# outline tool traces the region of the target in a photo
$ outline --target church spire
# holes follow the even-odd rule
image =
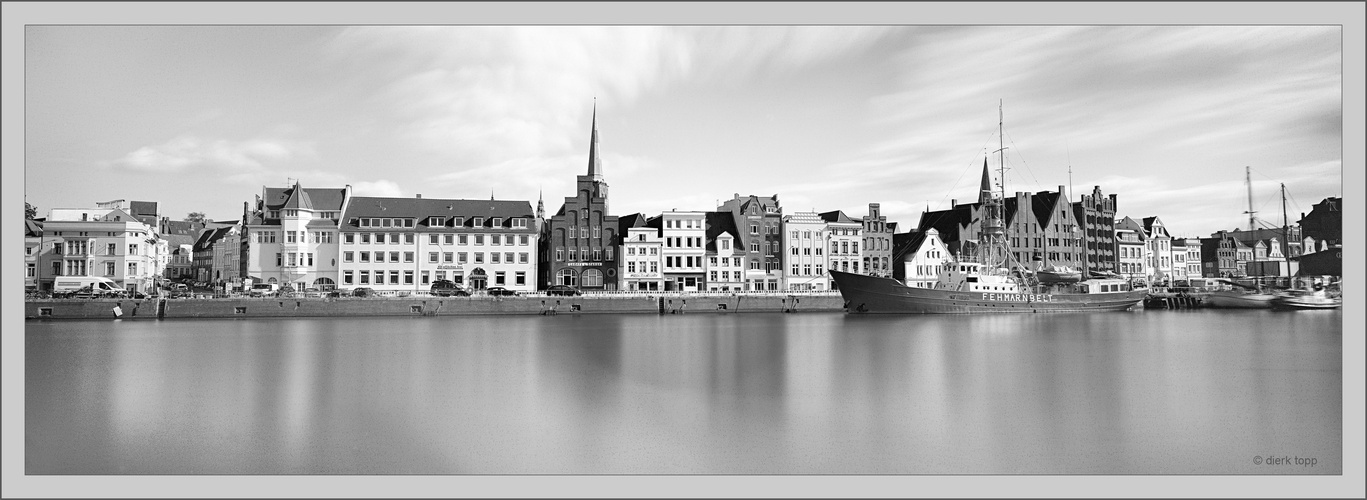
[[[987,159],[985,156],[980,191],[979,203],[983,203],[992,198],[992,194],[991,179]]]
[[[544,205],[544,198],[543,194],[541,190],[539,190],[537,207],[536,211],[536,215],[538,220],[545,218]]]
[[[598,152],[598,133],[596,127],[596,97],[595,99],[592,123],[591,140],[588,163],[588,176],[595,181],[603,181],[603,176],[601,161]]]

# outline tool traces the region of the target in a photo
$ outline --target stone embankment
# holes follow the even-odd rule
[[[371,316],[449,316],[505,314],[535,315],[586,314],[668,314],[771,312],[844,312],[843,299],[838,295],[783,295],[679,294],[675,295],[586,295],[582,296],[444,297],[417,295],[401,297],[347,298],[223,298],[201,299],[65,299],[29,300],[25,302],[25,319],[154,319],[210,318],[366,317]]]

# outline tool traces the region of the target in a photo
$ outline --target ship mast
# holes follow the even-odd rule
[[[1251,167],[1246,166],[1246,182],[1248,193],[1248,199],[1249,207],[1247,213],[1249,216],[1249,231],[1255,231],[1255,212],[1253,209],[1253,202],[1251,184]]]
[[[1281,187],[1283,214],[1283,236],[1282,240],[1283,257],[1289,263],[1290,254],[1289,253],[1289,227],[1287,218],[1286,199],[1285,185],[1282,182]]]
[[[1008,259],[1007,251],[1003,249],[1005,245],[1004,226],[1004,200],[1005,196],[1004,155],[1004,113],[1002,109],[1002,104],[999,100],[999,149],[994,152],[999,153],[999,160],[1000,196],[991,196],[986,202],[984,207],[986,212],[982,229],[982,250],[984,264],[990,264],[994,266],[1003,266]]]

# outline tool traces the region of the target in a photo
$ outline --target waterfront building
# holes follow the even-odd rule
[[[705,270],[706,278],[706,289],[710,292],[740,292],[746,289],[745,276],[747,252],[741,245],[740,235],[734,222],[733,214],[729,212],[705,212],[706,222]]]
[[[1186,257],[1187,253],[1186,242],[1185,238],[1172,238],[1170,241],[1170,250],[1172,262],[1171,281],[1188,280]]]
[[[1248,276],[1247,271],[1249,268],[1249,263],[1254,261],[1254,255],[1253,248],[1234,237],[1234,246],[1236,258],[1236,264],[1238,268],[1235,275],[1241,277]]]
[[[655,226],[642,213],[619,217],[619,234],[623,235],[623,240],[618,246],[621,253],[622,268],[618,270],[621,276],[624,290],[635,291],[659,291],[664,289],[663,260],[663,240],[660,234],[659,219],[655,217]]]
[[[859,274],[868,272],[868,267],[860,267],[864,262],[861,249],[863,225],[861,221],[855,220],[849,217],[840,210],[818,214],[820,218],[826,223],[827,247],[825,269]]]
[[[784,217],[781,228],[783,235],[785,282],[784,289],[795,291],[821,291],[830,290],[830,279],[827,273],[826,250],[831,239],[827,229],[827,222],[815,212],[796,212]]]
[[[172,221],[164,216],[160,222],[160,239],[166,242],[166,258],[161,277],[170,280],[195,279],[193,264],[193,248],[201,231],[205,228],[203,224],[190,221]]]
[[[1008,230],[1008,242],[1011,257],[1021,264],[1034,269],[1050,266],[1065,266],[1077,269],[1083,267],[1082,234],[1071,206],[1063,195],[1064,186],[1060,186],[1058,191],[1020,192],[1003,200],[1004,221]],[[973,204],[960,204],[953,199],[949,210],[924,213],[916,231],[921,232],[934,228],[954,255],[975,255],[984,203],[994,195],[988,166],[985,160],[980,187],[978,202]]]
[[[298,181],[285,188],[263,187],[263,192],[250,207],[245,203],[239,238],[239,275],[256,283],[290,284],[297,290],[313,287],[325,290],[335,288],[339,280],[338,255],[338,222],[351,197],[351,185],[340,188],[303,188]]]
[[[1074,217],[1083,232],[1082,261],[1081,267],[1086,277],[1098,272],[1120,272],[1116,268],[1117,258],[1116,254],[1115,217],[1118,207],[1117,194],[1103,195],[1099,186],[1094,186],[1092,193],[1082,195],[1079,201],[1072,203]]]
[[[234,268],[232,276],[236,276],[240,264],[236,259],[229,264],[222,259],[225,254],[225,247],[231,246],[234,250],[233,255],[237,255],[235,250],[240,246],[240,233],[235,225],[223,225],[215,224],[204,229],[192,247],[192,267],[195,280],[213,284],[228,279],[223,269],[229,265]]]
[[[949,250],[939,238],[937,229],[932,228],[924,232],[913,232],[895,235],[894,239],[897,250],[893,260],[899,264],[894,269],[893,277],[909,287],[926,288],[933,287],[947,264],[952,262]]]
[[[475,291],[497,286],[524,293],[536,291],[538,234],[531,204],[526,201],[436,199],[353,196],[342,215],[340,226],[339,266],[341,287],[368,287],[385,294],[401,294],[427,292],[435,280],[448,280]]]
[[[598,147],[595,106],[592,122],[587,174],[577,176],[575,196],[566,197],[560,209],[549,221],[542,234],[547,241],[541,256],[543,273],[539,279],[543,287],[554,284],[573,286],[586,290],[615,290],[619,289],[618,260],[615,245],[618,241],[618,216],[609,215],[608,200],[608,185],[604,178]]]
[[[731,213],[740,238],[740,245],[746,252],[746,265],[745,276],[746,290],[755,291],[775,291],[783,288],[784,276],[782,237],[781,227],[783,216],[777,194],[770,197],[762,197],[751,195],[743,197],[737,192],[732,199],[725,202],[718,207],[718,211],[726,211]]]
[[[1186,250],[1185,260],[1186,268],[1186,274],[1188,279],[1203,277],[1202,243],[1199,238],[1184,238],[1183,245]]]
[[[1142,228],[1139,224],[1128,217],[1115,220],[1114,226],[1116,257],[1116,272],[1128,279],[1147,279],[1147,271],[1145,267],[1147,262],[1146,251],[1147,247],[1145,243]]]
[[[1328,197],[1313,206],[1310,214],[1301,213],[1301,218],[1297,223],[1303,231],[1305,237],[1313,238],[1318,245],[1312,250],[1308,248],[1303,253],[1310,253],[1342,245],[1342,221],[1341,198],[1335,197]]]
[[[38,266],[38,255],[42,253],[43,227],[43,222],[31,219],[25,219],[25,266],[24,283],[26,292],[39,291]]]
[[[35,258],[40,290],[51,290],[56,276],[99,276],[109,278],[130,291],[150,292],[155,284],[158,238],[156,225],[145,224],[122,207],[123,200],[103,203],[104,207],[84,209],[52,209],[44,220],[39,253]]]
[[[706,212],[696,211],[670,211],[661,213],[658,221],[661,227],[661,235],[664,243],[662,251],[664,264],[662,269],[666,290],[683,291],[706,291],[705,276],[706,238]]]
[[[1243,275],[1244,269],[1238,265],[1238,257],[1236,249],[1238,242],[1224,231],[1220,231],[1207,238],[1200,238],[1202,276],[1209,278],[1230,278]]]
[[[1143,230],[1146,237],[1146,243],[1148,247],[1149,260],[1146,267],[1151,270],[1149,274],[1151,280],[1160,283],[1170,282],[1173,272],[1173,262],[1172,239],[1166,227],[1158,216],[1143,218]]]
[[[873,276],[890,277],[894,274],[891,263],[893,254],[893,240],[895,228],[895,223],[887,223],[887,216],[881,215],[880,203],[868,203],[868,214],[863,217],[862,222],[863,243],[862,247],[863,268],[865,273]]]

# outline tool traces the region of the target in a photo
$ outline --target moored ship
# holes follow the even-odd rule
[[[1004,181],[1000,195],[993,193],[988,185],[985,159],[984,170],[984,214],[977,241],[971,253],[958,259],[947,259],[937,267],[939,277],[931,282],[919,282],[913,287],[894,278],[870,276],[831,270],[830,274],[846,303],[846,311],[853,313],[1025,313],[1115,311],[1129,310],[1141,303],[1147,294],[1146,290],[1135,290],[1127,280],[1113,278],[1085,279],[1070,269],[1055,267],[1046,268],[1050,273],[1032,272],[1014,258],[1006,244],[1008,240],[1004,218]],[[998,168],[1003,178],[1005,169],[1003,158]],[[894,258],[894,266],[903,265]]]

